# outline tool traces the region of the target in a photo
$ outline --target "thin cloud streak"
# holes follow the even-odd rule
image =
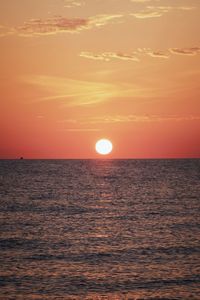
[[[109,84],[100,82],[94,82],[74,80],[66,78],[55,77],[47,76],[29,76],[31,77],[22,78],[24,82],[35,86],[41,90],[45,91],[49,96],[39,98],[38,101],[53,101],[51,100],[57,101],[61,100],[64,101],[65,105],[70,106],[78,106],[91,105],[107,101],[111,98],[116,97],[120,93],[120,88],[113,84]]]
[[[64,0],[64,5],[65,3],[64,7],[68,8],[79,7],[83,5],[84,4],[80,1],[79,1],[75,0],[77,1],[71,0]]]
[[[172,54],[184,55],[193,56],[198,54],[199,52],[200,54],[200,47],[192,47],[188,48],[171,48],[169,49]]]
[[[69,18],[61,16],[56,16],[51,18],[43,19],[31,19],[25,22],[21,26],[13,27],[7,27],[0,24],[0,37],[11,35],[17,35],[23,37],[28,37],[54,35],[60,33],[79,33],[82,31],[105,26],[109,24],[115,24],[124,21],[124,23],[127,16],[132,16],[138,19],[146,19],[157,18],[163,16],[164,14],[174,10],[178,10],[187,11],[195,9],[195,7],[189,6],[179,6],[175,7],[171,6],[147,6],[145,9],[131,13],[127,14],[117,13],[119,14],[101,14],[93,16],[86,18]],[[77,1],[72,1],[68,0],[65,7],[77,7],[83,5],[83,2]],[[150,2],[146,0],[147,1],[133,1],[140,3]],[[123,58],[126,59],[126,57]]]
[[[110,61],[111,59],[128,60],[134,61],[138,62],[140,60],[134,55],[136,54],[129,54],[118,52],[106,52],[99,54],[95,54],[91,52],[84,52],[84,51],[80,53],[81,58],[82,57],[91,59],[96,60]]]
[[[134,16],[134,17],[139,19],[156,18],[161,17],[165,14],[170,12],[171,11],[177,10],[188,11],[195,9],[195,7],[187,6],[189,7],[177,6],[178,7],[170,6],[147,6],[146,8],[138,12],[131,13],[130,16]]]
[[[8,36],[13,34],[13,29],[10,28],[2,25],[0,25],[0,37],[3,37]]]
[[[169,57],[170,56],[166,54],[166,53],[158,51],[152,51],[154,52],[149,51],[151,52],[147,52],[148,55],[155,58],[161,58],[168,59]]]
[[[149,122],[174,122],[193,121],[200,120],[200,116],[195,116],[191,115],[187,116],[169,115],[169,116],[148,115],[136,115],[130,114],[132,115],[111,115],[96,117],[90,117],[86,119],[63,120],[62,122],[65,123],[74,123],[83,125],[90,124],[107,124],[128,123],[136,123],[140,122],[144,123]]]
[[[83,81],[77,80],[73,80],[68,78],[47,76],[28,76],[20,79],[25,83],[33,86],[43,94],[45,91],[46,96],[39,97],[34,101],[38,102],[51,101],[56,101],[64,106],[79,106],[94,105],[115,99],[119,98],[128,99],[136,99],[143,98],[147,99],[151,96],[156,96],[154,95],[163,92],[158,89],[146,88],[142,85],[124,84],[122,83],[114,84],[99,82]]]
[[[164,14],[163,13],[156,11],[142,11],[140,12],[134,13],[130,14],[130,15],[135,17],[139,19],[155,18],[160,17]]]
[[[167,116],[147,115],[129,115],[125,116],[121,115],[116,115],[118,116],[108,116],[101,118],[94,118],[88,122],[92,124],[99,123],[120,123],[139,122],[155,122],[174,121],[176,122],[185,121],[200,120],[200,117],[196,116]]]
[[[105,14],[101,15],[97,15],[92,17],[86,18],[68,18],[60,16],[55,17],[46,19],[45,20],[41,19],[32,19],[28,21],[24,22],[22,26],[11,28],[0,26],[1,32],[0,34],[5,36],[9,34],[16,35],[24,37],[28,37],[48,35],[54,35],[60,33],[78,33],[83,30],[89,30],[89,29],[102,27],[108,24],[112,24],[119,21],[118,20],[123,17],[123,15],[117,14],[110,15],[109,14]]]
[[[68,129],[64,129],[61,131],[76,132],[95,132],[102,131],[100,129],[96,128],[84,128],[86,129],[82,128],[66,128]]]
[[[141,61],[141,56],[147,55],[153,58],[168,59],[170,58],[170,54],[172,54],[177,55],[175,54],[183,55],[194,56],[200,53],[200,47],[191,47],[189,48],[171,48],[164,51],[157,50],[153,50],[149,48],[139,48],[135,50],[129,54],[128,53],[116,52],[111,52],[95,53],[87,51],[83,51],[78,55],[81,57],[94,60],[97,60],[109,62],[112,59],[126,60],[138,62]]]

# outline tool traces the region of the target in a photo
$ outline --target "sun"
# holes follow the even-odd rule
[[[106,155],[110,153],[112,151],[113,147],[113,146],[110,140],[106,139],[100,139],[102,140],[98,140],[96,143],[95,148],[97,152],[98,153],[102,155]]]

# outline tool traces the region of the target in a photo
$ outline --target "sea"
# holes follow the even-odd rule
[[[200,299],[200,159],[115,160],[109,159],[86,160],[0,160],[0,300],[34,299],[105,300],[178,299]]]

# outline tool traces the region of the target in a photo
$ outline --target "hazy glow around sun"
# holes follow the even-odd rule
[[[107,139],[102,139],[98,141],[97,142],[95,146],[95,148],[97,152],[98,153],[102,155],[106,155],[110,153],[112,151],[113,147],[112,142]]]

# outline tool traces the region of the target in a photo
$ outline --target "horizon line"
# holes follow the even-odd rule
[[[14,158],[0,158],[0,160],[166,160],[171,159],[169,160],[174,160],[179,159],[177,160],[196,159],[200,159],[200,155],[199,157],[141,157],[119,158],[109,158],[105,157],[89,158],[28,158],[24,157]]]

